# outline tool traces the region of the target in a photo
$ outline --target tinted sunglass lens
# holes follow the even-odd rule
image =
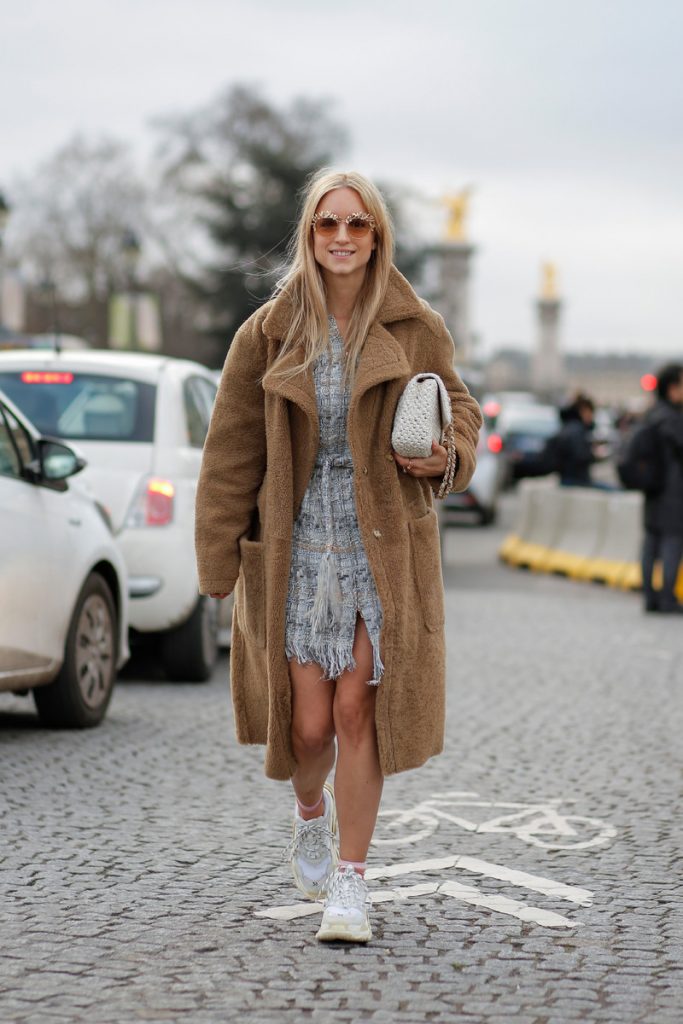
[[[338,222],[335,218],[329,217],[318,218],[315,225],[316,230],[324,234],[331,234],[337,231]]]
[[[370,225],[367,220],[360,218],[354,218],[348,222],[348,230],[351,235],[358,237],[364,236],[370,229]]]

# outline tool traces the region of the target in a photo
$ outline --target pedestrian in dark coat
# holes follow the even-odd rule
[[[590,474],[590,468],[595,459],[592,436],[594,421],[594,403],[587,395],[579,394],[572,403],[559,410],[562,426],[554,441],[555,456],[561,485],[589,487],[593,485]]]
[[[677,600],[675,592],[680,563],[683,556],[683,364],[668,364],[659,371],[657,389],[658,401],[646,416],[646,422],[655,426],[657,439],[661,446],[663,487],[655,493],[646,494],[644,505],[644,538],[642,556],[643,588],[646,610],[679,614],[683,609]],[[661,589],[657,594],[653,585],[653,569],[658,558],[662,564],[663,580]]]

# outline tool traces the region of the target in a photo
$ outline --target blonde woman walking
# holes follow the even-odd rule
[[[326,900],[317,939],[365,942],[372,937],[364,872],[386,775],[417,767],[442,750],[444,733],[445,656],[443,591],[437,519],[432,503],[447,468],[447,449],[435,443],[429,458],[405,460],[392,451],[390,436],[396,404],[408,380],[419,371],[441,376],[451,398],[457,453],[453,490],[465,489],[474,470],[480,411],[453,368],[454,346],[441,317],[420,299],[392,263],[393,235],[387,208],[376,186],[359,174],[322,171],[307,186],[288,269],[274,296],[238,330],[227,356],[205,448],[197,495],[196,538],[201,593],[221,598],[236,590],[230,672],[238,741],[266,744],[265,770],[270,779],[291,780],[295,799],[292,840],[287,851],[297,887],[310,898]],[[327,780],[334,767],[334,790]]]

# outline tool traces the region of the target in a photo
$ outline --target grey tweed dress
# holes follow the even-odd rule
[[[364,619],[373,650],[373,678],[368,682],[373,685],[380,684],[383,668],[380,653],[381,606],[362,541],[356,514],[352,459],[347,437],[347,418],[350,394],[343,378],[343,342],[334,318],[329,317],[330,348],[314,364],[314,377],[320,428],[319,448],[314,469],[293,529],[292,555],[287,597],[285,655],[302,663],[314,663],[323,667],[323,679],[336,679],[346,670],[356,668],[352,650],[358,613]]]

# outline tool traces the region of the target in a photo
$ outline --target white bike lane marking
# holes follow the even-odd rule
[[[387,878],[427,870],[446,870],[450,868],[459,868],[473,873],[500,880],[547,895],[584,906],[591,906],[593,893],[589,890],[555,881],[546,877],[532,874],[480,859],[462,855],[455,855],[447,857],[435,858],[380,868],[368,869],[367,878]]]
[[[583,906],[592,905],[592,891],[468,856],[456,855],[368,869],[366,876],[368,880],[393,878],[420,872],[459,869],[509,882],[514,885]],[[550,928],[572,928],[580,926],[578,922],[539,907],[531,906],[502,895],[486,893],[475,887],[448,880],[371,891],[370,896],[373,903],[387,902],[434,894],[440,894],[477,906]],[[290,920],[323,912],[322,903],[308,901],[256,911],[255,916],[283,920]]]
[[[510,834],[531,845],[549,849],[586,849],[609,844],[616,836],[616,829],[604,821],[573,814],[564,814],[558,809],[561,804],[574,802],[561,798],[539,803],[527,804],[515,802],[481,800],[476,792],[469,791],[448,791],[428,798],[408,809],[389,809],[380,811],[373,845],[398,847],[414,844],[433,835],[441,822],[447,822],[469,832],[481,834]],[[476,810],[506,810],[510,812],[487,820],[471,820],[462,816],[462,809]],[[404,834],[395,834],[399,829],[405,829]]]

